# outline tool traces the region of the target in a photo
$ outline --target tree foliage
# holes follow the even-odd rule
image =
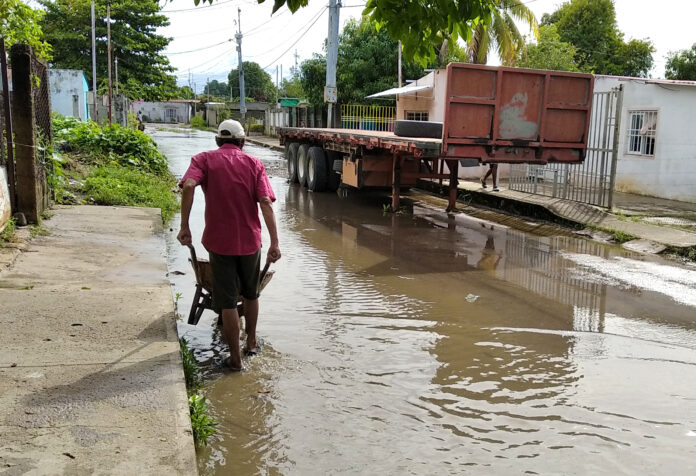
[[[668,54],[665,72],[665,76],[667,79],[678,80],[696,80],[696,43],[689,49],[682,50],[675,52],[671,52]]]
[[[579,71],[578,67],[575,61],[576,51],[572,44],[561,41],[560,36],[555,25],[547,25],[539,27],[539,39],[534,43],[528,43],[523,49],[519,51],[515,65],[521,67],[537,69],[543,69],[574,72]]]
[[[338,99],[339,103],[365,102],[365,97],[374,93],[397,86],[398,74],[398,43],[394,40],[383,30],[378,30],[374,22],[367,19],[360,22],[352,20],[345,25],[343,31],[339,37],[337,67],[337,79]],[[404,78],[415,79],[422,77],[424,73],[423,67],[412,62],[404,62],[402,66],[402,74]]]
[[[259,63],[244,61],[243,65],[245,88],[245,96],[253,99],[256,101],[266,102],[271,101],[275,98],[275,87],[269,74],[260,67]],[[239,74],[238,67],[231,70],[228,76],[228,84],[234,97],[240,97]]]
[[[320,105],[324,103],[324,99],[323,94],[326,77],[326,57],[315,53],[312,58],[306,60],[301,63],[301,72],[300,81],[306,98],[311,105]],[[341,86],[337,84],[339,89]]]
[[[155,29],[169,25],[168,17],[159,13],[161,8],[157,0],[110,0],[112,22],[111,26],[112,58],[118,57],[118,78],[120,87],[124,94],[133,99],[160,100],[176,96],[178,92],[175,78],[170,74],[173,70],[167,58],[162,52],[170,42],[169,38],[156,34]],[[40,23],[46,38],[53,48],[53,66],[57,68],[80,69],[91,81],[91,15],[90,0],[39,0],[47,12]],[[97,0],[95,4],[97,63],[97,78],[107,78],[107,39],[106,10],[107,0]]]
[[[580,70],[593,73],[646,77],[653,64],[652,54],[655,50],[650,40],[632,40],[626,43],[623,38],[623,33],[618,30],[614,5],[612,0],[571,0],[561,5],[554,13],[542,17],[542,25],[556,25],[561,41],[572,44],[576,50],[576,62]]]
[[[222,99],[229,98],[230,94],[230,90],[228,84],[225,82],[220,82],[217,80],[213,80],[206,83],[204,90],[204,94]]]
[[[515,58],[525,45],[525,38],[517,27],[516,20],[528,25],[534,37],[538,37],[538,22],[532,11],[519,0],[498,0],[492,4],[491,17],[475,25],[471,39],[467,43],[470,62],[478,64],[486,64],[490,50],[495,49],[504,64],[509,65],[513,63]]]
[[[8,50],[13,44],[18,43],[26,44],[32,47],[37,55],[45,59],[49,59],[51,55],[51,48],[49,44],[43,40],[43,33],[40,24],[44,11],[33,9],[19,0],[0,0],[0,37],[5,38],[5,45]]]
[[[407,2],[400,0],[367,0],[362,16],[373,21],[378,29],[384,29],[392,39],[402,41],[404,59],[418,61],[423,66],[436,61],[436,52],[445,39],[454,44],[459,39],[470,40],[473,27],[480,22],[490,21],[491,11],[501,0],[411,0]],[[292,13],[308,5],[309,0],[273,0],[273,14],[285,4]],[[212,4],[215,0],[193,0],[195,5],[206,3]],[[256,0],[261,4],[267,0]]]

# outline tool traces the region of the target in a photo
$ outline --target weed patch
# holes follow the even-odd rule
[[[178,203],[172,191],[176,184],[174,179],[169,177],[162,177],[118,165],[113,164],[96,168],[93,174],[86,178],[82,191],[88,199],[94,203],[104,205],[142,206],[160,208],[162,212],[162,218],[165,223],[171,218],[178,208]]]
[[[208,126],[204,118],[200,116],[193,116],[190,122],[191,127],[197,129],[207,130]]]
[[[17,241],[15,234],[16,228],[16,223],[14,218],[10,218],[6,224],[4,229],[0,233],[0,246],[2,246],[6,243],[12,243]]]
[[[195,443],[199,445],[206,445],[209,438],[214,434],[217,423],[213,418],[209,416],[209,408],[206,398],[201,394],[202,386],[202,382],[195,357],[186,340],[181,338],[180,343],[183,365],[188,397],[191,423]]]

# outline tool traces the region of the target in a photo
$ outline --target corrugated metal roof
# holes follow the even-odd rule
[[[367,96],[367,98],[371,98],[402,94],[405,94],[433,88],[433,85],[419,85],[411,84],[398,88],[393,88],[380,92]]]

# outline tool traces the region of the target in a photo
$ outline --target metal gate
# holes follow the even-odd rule
[[[615,181],[623,87],[621,86],[608,92],[594,92],[586,159],[582,164],[549,164],[545,165],[515,164],[510,165],[509,188],[513,190],[575,201],[608,208],[612,207],[614,185]]]

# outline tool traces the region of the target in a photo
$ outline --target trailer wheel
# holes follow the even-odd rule
[[[394,124],[394,133],[396,136],[407,137],[412,137],[435,138],[441,139],[442,137],[443,124],[439,122],[419,121],[411,120],[397,120]]]
[[[326,157],[323,149],[317,146],[309,148],[308,158],[307,181],[307,186],[309,190],[316,192],[323,192],[326,188],[328,176],[326,168]]]
[[[327,171],[328,175],[327,180],[327,190],[331,191],[333,192],[337,190],[340,185],[341,181],[340,173],[336,170],[335,166],[335,161],[339,161],[342,166],[342,154],[335,151],[325,151],[327,160]]]
[[[298,149],[300,144],[295,142],[290,143],[286,149],[286,154],[288,175],[288,179],[290,183],[298,183],[297,164]]]
[[[309,151],[310,147],[308,144],[301,144],[299,147],[297,157],[297,173],[298,183],[303,187],[307,185],[307,179]]]

